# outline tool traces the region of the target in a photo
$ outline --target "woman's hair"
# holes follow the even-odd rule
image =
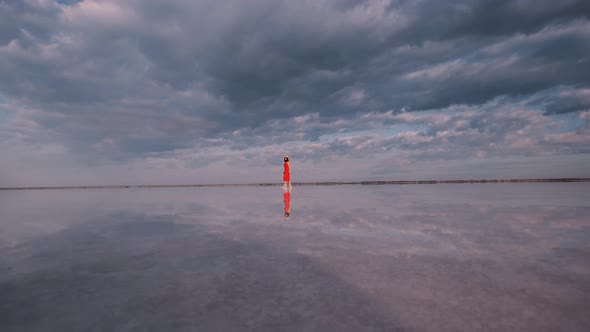
[[[284,157],[284,162],[289,162],[289,157],[287,156]]]
[[[285,212],[284,214],[284,218],[289,218],[290,217],[290,213],[289,212]]]

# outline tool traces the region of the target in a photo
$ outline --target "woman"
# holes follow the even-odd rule
[[[290,174],[290,165],[289,158],[288,156],[284,156],[284,168],[283,177],[284,187],[288,187],[287,186],[290,188],[292,187],[291,183]]]

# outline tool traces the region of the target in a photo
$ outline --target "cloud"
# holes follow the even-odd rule
[[[590,110],[590,89],[579,89],[575,90],[569,90],[563,91],[557,95],[547,98],[546,105],[546,114],[559,114]]]
[[[590,7],[586,1],[423,1],[369,0],[273,1],[269,0],[231,1],[118,1],[105,0],[65,1],[30,0],[0,2],[0,110],[4,115],[0,120],[0,145],[15,163],[12,173],[31,156],[46,156],[40,151],[59,151],[67,165],[87,166],[143,163],[154,158],[174,163],[175,158],[188,158],[182,171],[247,161],[254,166],[273,160],[269,154],[291,151],[308,163],[326,162],[332,158],[373,160],[397,152],[405,162],[526,155],[533,156],[588,153],[587,121],[576,115],[588,110],[590,54]]]
[[[422,11],[421,18],[428,17],[433,17],[432,23],[427,24],[429,34],[439,34],[448,38],[467,35],[486,36],[504,36],[517,33],[522,34],[531,34],[539,31],[549,24],[567,21],[578,18],[590,18],[590,5],[582,1],[570,0],[557,2],[548,0],[535,1],[531,0],[512,1],[508,0],[480,0],[478,1],[450,1],[424,2],[420,7]],[[446,26],[446,30],[437,29]]]

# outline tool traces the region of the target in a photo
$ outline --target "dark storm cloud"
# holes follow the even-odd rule
[[[429,132],[378,140],[363,135],[358,139],[339,138],[326,145],[316,145],[324,135],[377,129],[400,122],[387,118],[402,111],[435,110],[466,103],[483,112],[488,108],[479,106],[500,96],[510,96],[514,103],[559,86],[572,90],[590,87],[590,4],[586,1],[382,1],[276,1],[272,0],[232,1],[63,1],[29,0],[0,2],[0,96],[21,113],[17,119],[34,123],[29,128],[37,128],[37,139],[62,143],[77,154],[105,158],[123,158],[188,148],[211,149],[221,142],[228,149],[247,150],[254,146],[277,145],[293,142],[310,142],[317,150],[317,158],[333,153],[362,155],[396,148],[428,150],[434,144],[425,138],[436,134],[437,126],[427,123]],[[549,114],[583,111],[588,104],[582,95],[568,96],[548,95],[539,108]],[[496,132],[501,137],[521,125],[517,118],[497,124],[473,117],[463,134]],[[472,144],[450,145],[464,150],[457,152],[447,151],[447,156],[461,155],[465,149],[481,144],[472,137]],[[27,131],[27,140],[35,140],[35,134]],[[449,142],[462,139],[448,137]]]
[[[547,114],[561,114],[574,112],[581,111],[590,110],[590,89],[588,89],[579,93],[562,93],[562,95],[555,96],[549,99],[545,108]]]
[[[511,96],[530,95],[560,85],[590,85],[590,80],[586,68],[590,67],[590,38],[587,21],[565,26],[552,26],[532,35],[517,35],[486,45],[463,56],[408,72],[399,81],[392,83],[400,86],[399,91],[403,91],[402,86],[409,86],[415,93],[404,94],[400,97],[409,99],[408,106],[414,109],[431,109],[442,108],[454,104],[480,104],[499,96],[506,95]]]
[[[418,6],[420,11],[419,19],[424,19],[425,26],[423,38],[428,39],[432,35],[439,35],[443,38],[454,38],[458,36],[504,36],[518,33],[529,34],[537,32],[549,24],[566,22],[572,19],[590,17],[590,5],[587,1],[568,0],[562,1],[540,0],[478,0],[474,1],[437,1],[423,2]]]
[[[575,18],[584,19],[590,12],[590,6],[581,1],[549,2],[528,1],[516,3],[512,1],[424,2],[416,4],[402,1],[364,7],[344,8],[329,7],[328,11],[313,11],[299,8],[285,18],[281,7],[273,8],[258,25],[237,24],[243,29],[224,40],[224,47],[217,51],[211,66],[214,88],[244,109],[266,110],[287,115],[295,115],[311,107],[326,115],[354,112],[359,108],[335,105],[334,96],[354,86],[375,92],[373,105],[367,105],[367,100],[354,106],[385,108],[408,106],[417,109],[445,107],[454,103],[481,103],[499,95],[531,93],[559,84],[588,83],[588,75],[579,69],[588,65],[588,33],[572,31],[572,35],[542,36],[507,46],[503,52],[487,55],[478,53],[483,35],[489,45],[501,44],[502,40],[518,34],[538,33],[543,29]],[[466,64],[478,63],[491,64],[486,70],[453,72],[445,80],[414,82],[390,78],[411,72],[431,63],[440,63],[449,59],[432,54],[419,63],[398,61],[394,56],[382,63],[371,63],[387,52],[408,44],[421,46],[428,41],[446,42],[451,50],[465,38],[461,55],[455,54],[455,58],[467,55]],[[320,80],[306,79],[311,72],[331,72],[335,76]],[[500,69],[495,67],[515,56],[516,60]],[[381,15],[372,16],[370,9],[381,10]],[[540,73],[535,72],[539,65],[547,68]],[[443,87],[432,89],[435,83]]]
[[[59,15],[59,11],[57,7],[43,7],[35,6],[34,2],[20,1],[0,1],[0,45],[4,45],[13,40],[27,34],[37,39],[47,40],[55,30],[55,18]]]

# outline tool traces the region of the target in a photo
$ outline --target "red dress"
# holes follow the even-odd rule
[[[284,170],[283,181],[286,182],[290,182],[290,168],[289,163],[285,162],[284,165]]]

